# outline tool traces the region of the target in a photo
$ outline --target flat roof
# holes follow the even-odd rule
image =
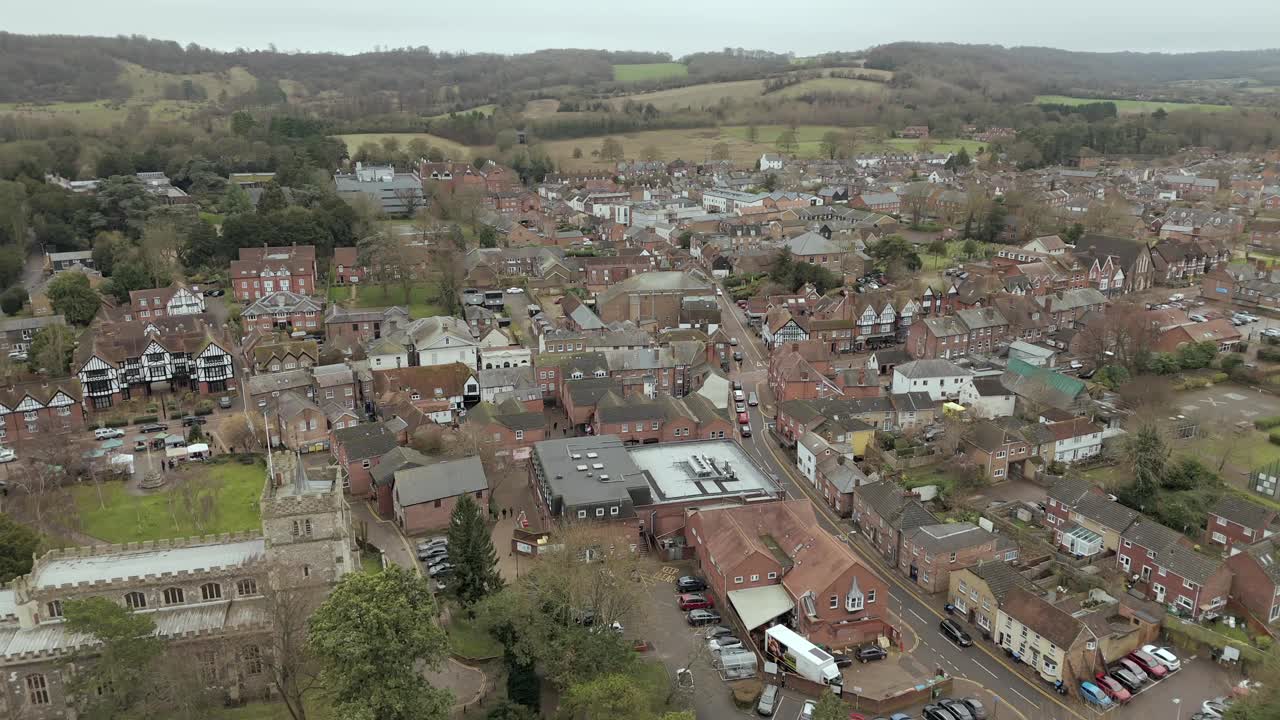
[[[103,582],[111,580],[179,572],[243,565],[265,553],[264,539],[188,547],[132,552],[124,552],[98,556],[60,559],[39,562],[33,583],[38,588],[86,582]]]
[[[721,497],[762,496],[778,497],[782,491],[776,481],[749,457],[739,444],[731,440],[705,440],[636,446],[629,450],[631,461],[644,473],[652,491],[655,504]]]

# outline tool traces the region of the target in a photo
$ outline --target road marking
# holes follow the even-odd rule
[[[927,624],[929,621],[924,618],[913,609],[908,607],[907,611],[922,622]]]
[[[975,662],[975,665],[982,669],[994,678],[998,680],[999,679],[997,675],[989,669],[982,663]]]
[[[1007,689],[1009,689],[1020,697],[1025,701],[1038,710],[1039,706],[1017,690],[1015,687],[1011,687]]]

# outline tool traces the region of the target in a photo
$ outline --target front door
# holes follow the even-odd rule
[[[1140,575],[1143,582],[1149,581],[1151,577],[1151,570],[1150,566],[1144,566],[1141,571]]]
[[[1157,583],[1153,587],[1154,597],[1156,602],[1163,602],[1164,600],[1166,590],[1164,586]]]
[[[1120,559],[1120,563],[1124,570],[1127,575],[1131,571],[1131,558],[1127,556],[1122,556]]]

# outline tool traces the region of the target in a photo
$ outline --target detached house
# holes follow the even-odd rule
[[[316,293],[316,269],[315,246],[295,246],[283,247],[240,248],[239,259],[231,263],[229,275],[232,286],[232,293],[237,300],[247,303],[255,301],[281,290],[306,295]]]
[[[200,314],[205,312],[205,304],[203,295],[178,282],[165,288],[161,288],[130,291],[131,312],[135,318],[143,320],[162,317]]]
[[[277,330],[304,331],[310,334],[320,334],[322,305],[308,296],[288,291],[276,291],[255,301],[244,309],[241,314],[242,322],[245,332],[255,330],[261,333],[269,333]]]
[[[894,367],[891,389],[893,393],[921,392],[928,394],[929,398],[934,401],[958,399],[964,387],[971,382],[972,372],[943,359],[916,360]]]

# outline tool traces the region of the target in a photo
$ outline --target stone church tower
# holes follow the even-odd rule
[[[353,551],[350,509],[332,478],[310,479],[298,454],[284,451],[272,453],[269,470],[270,478],[260,499],[260,511],[267,563],[278,573],[274,579],[279,587],[331,587],[343,576],[358,569]]]

